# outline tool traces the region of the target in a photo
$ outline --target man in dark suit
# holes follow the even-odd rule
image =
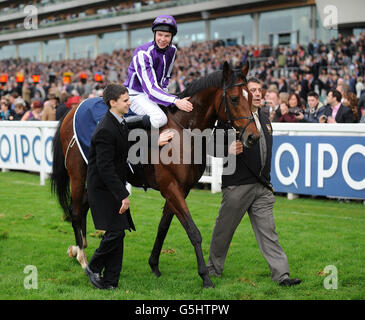
[[[123,250],[123,243],[125,234],[124,230],[136,230],[129,209],[129,193],[126,188],[127,166],[127,159],[129,146],[128,137],[128,129],[123,116],[128,112],[130,103],[128,91],[125,87],[117,84],[110,84],[104,90],[103,97],[106,104],[109,108],[104,117],[98,124],[92,136],[88,160],[87,181],[88,198],[94,223],[96,229],[106,231],[100,243],[85,270],[92,284],[98,289],[112,289],[117,287],[122,266]],[[103,277],[101,274],[104,269]]]
[[[352,109],[341,104],[342,95],[337,89],[333,89],[328,92],[327,101],[328,105],[324,108],[323,113],[320,117],[319,120],[320,123],[353,123],[353,114]]]
[[[248,88],[252,94],[252,103],[251,108],[260,137],[259,142],[251,148],[244,148],[241,141],[234,141],[228,148],[229,157],[236,157],[236,168],[233,174],[222,175],[222,201],[213,231],[207,267],[210,275],[218,276],[222,274],[227,254],[235,231],[247,211],[260,249],[270,268],[272,280],[283,286],[291,286],[301,283],[300,279],[289,277],[289,267],[287,257],[279,243],[274,223],[273,210],[275,199],[270,181],[270,174],[272,150],[272,128],[269,119],[261,112],[260,107],[262,95],[262,86],[261,81],[252,77],[248,82]]]
[[[300,86],[301,84],[301,90],[299,94],[299,95],[303,100],[307,101],[307,96],[310,91],[314,91],[314,89],[316,82],[312,73],[310,72],[308,72],[305,76],[305,78],[301,81]]]

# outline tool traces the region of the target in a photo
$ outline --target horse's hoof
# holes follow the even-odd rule
[[[161,272],[159,271],[158,264],[155,264],[153,263],[149,260],[148,262],[150,266],[152,271],[156,276],[156,277],[160,277],[161,276]]]
[[[77,256],[77,247],[75,246],[71,246],[69,247],[68,247],[67,251],[67,255],[71,258],[73,258]]]
[[[79,250],[78,254],[77,255],[77,259],[80,264],[83,270],[84,268],[84,271],[88,263],[87,262],[86,254],[85,254],[84,250]]]
[[[155,267],[151,267],[152,271],[156,276],[156,277],[160,277],[161,276],[161,272],[160,272],[158,267],[157,266]]]

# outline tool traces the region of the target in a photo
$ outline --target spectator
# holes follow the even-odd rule
[[[341,100],[341,104],[344,100],[344,98],[348,93],[349,91],[350,93],[350,89],[348,85],[343,82],[343,79],[339,79],[338,84],[336,87],[336,90],[340,92],[342,97]]]
[[[295,93],[291,93],[289,96],[288,102],[289,106],[289,113],[290,113],[294,114],[297,121],[299,121],[303,120],[304,116],[305,107],[302,105],[301,99],[299,95]]]
[[[47,99],[48,97],[48,99],[51,103],[54,108],[57,109],[58,105],[59,105],[60,101],[59,97],[55,94],[53,93],[49,93]]]
[[[358,104],[358,109],[357,107],[359,118],[360,116],[360,123],[364,123],[365,117],[365,93],[363,93],[360,98]]]
[[[336,89],[332,89],[329,93],[327,98],[328,104],[325,108],[323,114],[318,121],[321,123],[353,123],[353,114],[351,109],[341,104],[342,96],[340,92]]]
[[[14,119],[12,120],[20,121],[26,112],[26,104],[24,100],[19,98],[15,101],[15,105],[14,112],[15,110]]]
[[[62,92],[60,96],[60,104],[57,106],[56,111],[56,118],[57,122],[59,120],[66,114],[70,111],[70,107],[69,109],[66,105],[66,101],[68,100],[68,96],[67,92]]]
[[[312,91],[308,93],[307,100],[308,107],[306,109],[304,113],[304,118],[303,116],[302,122],[309,123],[318,123],[319,121],[319,115],[320,117],[319,111],[323,105],[319,100],[319,97],[317,93],[313,91]]]
[[[278,118],[277,122],[297,122],[297,120],[295,114],[292,112],[290,112],[289,104],[285,102],[282,102],[280,105],[280,112],[281,116]]]
[[[81,101],[81,100],[80,96],[73,96],[71,97],[67,100],[66,105],[69,109],[72,109],[73,107],[77,107]]]
[[[357,108],[358,102],[358,100],[354,92],[349,92],[344,96],[343,101],[342,105],[343,104],[346,107],[350,108],[352,110],[353,116],[353,121],[354,123],[358,123],[360,119],[359,116]]]
[[[279,94],[284,92],[285,94],[288,90],[288,87],[286,82],[285,77],[279,77],[278,80],[278,86]]]
[[[355,87],[356,89],[356,95],[358,99],[360,98],[363,91],[365,90],[365,86],[363,82],[363,77],[358,77],[357,82]]]
[[[279,95],[279,104],[281,104],[283,102],[289,103],[289,93],[285,92],[281,92]]]
[[[54,104],[49,100],[47,100],[44,104],[42,115],[42,121],[55,121],[56,119],[56,108]]]
[[[0,103],[1,104],[0,115],[0,120],[13,120],[15,112],[14,111],[10,109],[10,104],[8,100],[2,99]]]
[[[306,101],[307,97],[309,91],[313,91],[315,86],[314,75],[310,72],[308,73],[307,73],[305,77],[301,82],[301,90],[299,95],[302,99]]]
[[[279,95],[277,90],[268,90],[265,96],[265,103],[263,107],[261,108],[261,112],[272,121],[276,122],[279,116],[274,112],[280,112],[280,104]]]
[[[9,106],[11,110],[14,110],[15,105],[15,101],[18,97],[20,95],[16,92],[12,92],[9,96]]]
[[[22,118],[21,121],[40,121],[42,118],[42,103],[38,100],[34,100],[31,104],[31,110],[27,111]]]
[[[327,69],[322,69],[319,77],[320,93],[322,95],[327,95],[329,90],[330,90],[329,76],[326,70]]]
[[[28,83],[26,82],[24,82],[22,88],[22,98],[29,106],[31,102],[31,94],[32,92]]]

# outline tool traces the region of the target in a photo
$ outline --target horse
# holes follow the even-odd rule
[[[250,108],[252,100],[252,94],[248,91],[246,78],[249,68],[248,61],[242,68],[234,69],[225,61],[222,69],[193,81],[178,97],[189,97],[195,108],[189,113],[176,109],[172,112],[170,107],[166,108],[168,122],[161,130],[169,128],[181,134],[184,129],[213,129],[217,120],[228,125],[236,130],[238,139],[247,147],[253,146],[259,140],[259,134]],[[204,151],[204,159],[199,163],[184,164],[182,160],[178,163],[148,163],[143,165],[144,176],[149,187],[159,191],[165,201],[162,216],[160,220],[153,248],[148,262],[152,271],[158,278],[162,275],[159,269],[159,259],[164,241],[174,215],[178,218],[195,250],[198,267],[198,274],[203,279],[203,288],[214,287],[209,275],[204,259],[201,245],[202,237],[200,232],[193,220],[186,202],[189,192],[199,180],[205,169],[206,152]],[[87,265],[87,258],[84,250],[87,246],[86,235],[86,218],[89,208],[85,186],[87,166],[81,155],[79,148],[74,142],[73,119],[76,109],[75,107],[65,117],[61,119],[53,140],[53,170],[51,177],[52,192],[56,194],[66,217],[70,217],[75,236],[76,245],[68,248],[67,252],[70,257],[76,257],[84,269]],[[180,134],[178,139],[174,139],[170,142],[173,148],[182,149],[184,135]],[[129,175],[128,182],[135,186],[141,186],[140,180],[135,176]],[[182,159],[183,152],[179,155]]]

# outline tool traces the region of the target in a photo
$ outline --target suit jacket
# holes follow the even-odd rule
[[[135,229],[130,213],[129,208],[124,214],[119,214],[119,210],[122,204],[122,200],[128,197],[129,193],[126,188],[127,170],[127,159],[129,147],[128,138],[128,129],[126,124],[120,124],[113,114],[109,110],[98,124],[92,136],[88,159],[87,182],[88,198],[94,223],[96,229],[110,231],[120,231],[126,229]]]
[[[303,100],[307,101],[307,96],[310,91],[314,91],[315,86],[316,82],[317,81],[313,79],[312,82],[310,82],[306,79],[303,79],[300,84],[301,84],[301,90],[299,94],[299,95]]]
[[[353,123],[353,114],[352,110],[348,107],[344,106],[341,104],[335,119],[337,123]],[[332,115],[332,107],[329,105],[328,104],[325,108],[324,113],[322,113],[328,117],[331,117]]]
[[[250,184],[259,182],[255,175],[268,183],[270,183],[271,177],[270,173],[271,169],[272,146],[273,142],[272,133],[272,128],[270,120],[262,113],[260,107],[258,110],[260,123],[265,137],[266,147],[266,161],[263,168],[261,168],[261,160],[260,143],[258,140],[257,144],[250,148],[244,148],[243,153],[237,155],[235,172],[231,175],[222,175],[222,188],[229,186]],[[254,175],[251,171],[252,170],[256,174]]]

